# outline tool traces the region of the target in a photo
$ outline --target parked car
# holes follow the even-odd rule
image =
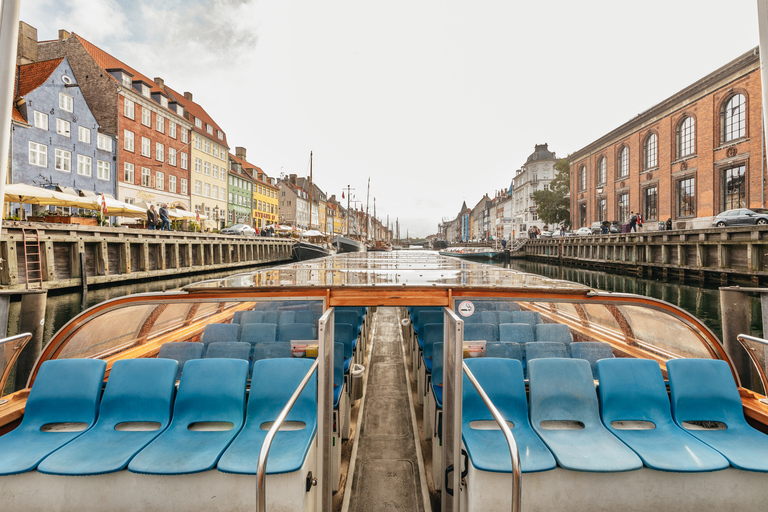
[[[553,236],[553,232],[551,231],[542,231],[541,233],[541,237],[546,238],[552,238]]]
[[[593,233],[591,228],[589,227],[580,227],[576,232],[577,237],[578,236],[583,236],[592,235]]]
[[[256,236],[256,232],[254,228],[245,224],[238,224],[225,228],[220,231],[221,234],[233,235],[248,236]]]
[[[764,225],[768,224],[768,209],[759,208],[747,209],[743,208],[741,209],[734,209],[725,211],[717,215],[713,220],[713,226],[718,227],[737,225]]]
[[[592,223],[590,227],[591,231],[591,234],[601,234],[602,232],[602,223],[601,221],[597,221]]]

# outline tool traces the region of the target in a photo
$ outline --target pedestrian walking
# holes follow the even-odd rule
[[[637,224],[638,218],[636,214],[632,211],[629,218],[630,230],[631,231],[637,232]]]
[[[170,230],[170,226],[169,213],[167,206],[164,202],[159,211],[159,216],[161,224],[159,229],[164,230]]]
[[[158,222],[158,218],[156,210],[154,205],[151,205],[147,212],[147,228],[151,230],[155,230],[157,226]]]

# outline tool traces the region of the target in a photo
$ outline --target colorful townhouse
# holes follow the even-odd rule
[[[229,162],[228,183],[227,225],[246,224],[253,227],[253,190],[255,181],[251,174],[244,169],[243,160],[237,158],[236,155],[229,153],[228,158]]]
[[[193,122],[186,117],[184,107],[179,97],[167,90],[161,78],[151,79],[76,34],[61,30],[57,40],[38,42],[38,54],[41,59],[67,58],[82,93],[103,133],[116,139],[116,194],[118,199],[130,203],[166,203],[172,207],[190,211],[190,162],[189,145]]]
[[[278,188],[262,169],[246,161],[246,148],[242,147],[236,147],[234,156],[230,153],[230,160],[239,165],[250,175],[253,180],[252,201],[252,211],[253,227],[260,230],[265,227],[278,222]]]
[[[77,82],[75,75],[66,58],[59,58],[37,62],[36,45],[32,45],[28,55],[22,57],[24,64],[17,66],[16,89],[12,119],[11,161],[9,176],[9,183],[21,183],[63,190],[82,195],[95,195],[103,193],[112,196],[115,192],[114,152],[114,138],[99,131],[99,124],[90,109]],[[31,205],[22,205],[28,215],[32,210]]]

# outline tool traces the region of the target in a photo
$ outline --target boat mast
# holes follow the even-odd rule
[[[758,0],[759,47],[760,69],[762,88],[762,129],[763,134],[768,127],[768,70],[766,69],[768,56],[768,46],[768,0]],[[764,145],[761,152],[761,162],[765,151]],[[765,195],[763,191],[763,197],[762,206],[765,207]],[[764,175],[761,175],[761,183],[764,183]],[[763,141],[765,141],[765,136],[763,135]]]
[[[16,57],[18,40],[20,0],[3,0],[0,24],[0,62],[2,66],[0,74],[3,78],[0,82],[0,211],[4,216],[5,207],[4,194],[8,173],[9,151],[11,139],[11,126],[14,95],[14,83],[16,75]]]
[[[369,210],[370,188],[370,176],[368,179],[367,193],[366,200],[365,221],[366,235],[366,240],[370,239],[369,227],[370,225]]]
[[[310,166],[309,189],[309,224],[308,229],[311,230],[312,228],[312,190],[313,186],[312,173],[312,164],[313,154],[311,150],[310,155]]]

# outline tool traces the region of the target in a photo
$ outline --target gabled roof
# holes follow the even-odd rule
[[[17,71],[16,92],[14,100],[22,98],[45,83],[51,75],[58,67],[65,58],[58,58],[50,60],[18,66]],[[20,122],[26,123],[27,121],[18,109],[14,106],[12,114],[13,120]]]
[[[204,128],[200,128],[194,127],[193,130],[207,137],[217,140],[221,144],[229,148],[226,138],[226,134],[222,128],[212,119],[202,106],[191,100],[187,99],[184,95],[179,93],[169,87],[165,87],[160,89],[184,107],[190,115],[200,119],[205,123],[212,126],[214,130],[214,134],[208,134]],[[221,131],[223,139],[219,139],[216,131]]]
[[[243,159],[238,157],[234,153],[229,153],[230,158],[235,162],[240,164],[244,170],[248,171],[252,179],[256,182],[265,186],[275,189],[277,189],[277,187],[266,181],[259,179],[259,173],[265,173],[262,169],[255,165],[250,163]]]

